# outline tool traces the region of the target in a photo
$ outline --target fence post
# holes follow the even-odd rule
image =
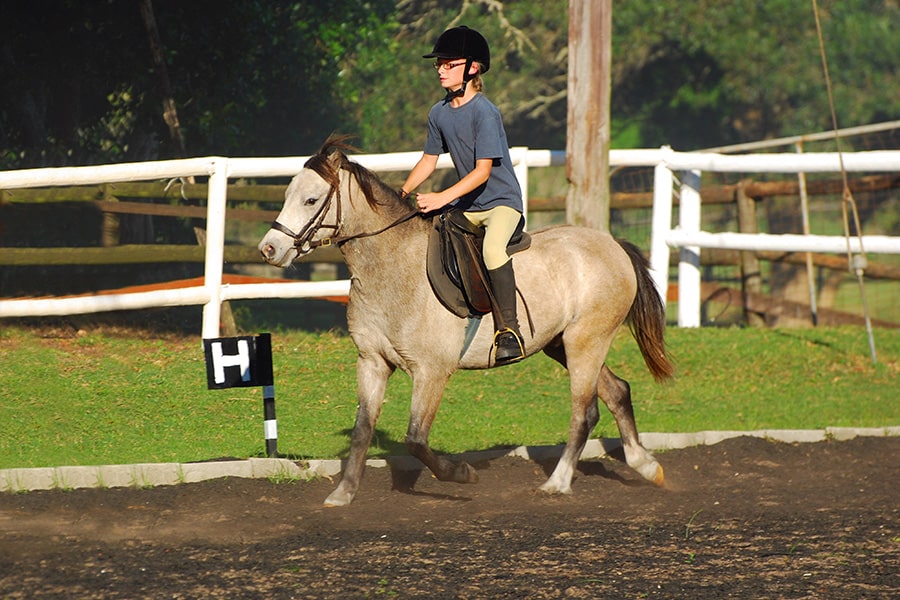
[[[678,281],[679,298],[678,311],[678,323],[680,327],[699,327],[701,323],[701,295],[700,248],[696,246],[682,246],[679,252]],[[685,233],[696,233],[700,231],[701,219],[701,203],[700,188],[701,172],[697,170],[683,171],[680,192],[679,217],[679,226]]]
[[[765,320],[763,316],[752,309],[752,295],[760,294],[762,290],[760,262],[755,252],[749,251],[740,251],[740,258],[743,313],[746,324],[752,327],[765,327]],[[735,193],[737,208],[739,231],[745,234],[759,234],[757,221],[756,200],[747,195],[746,190],[747,180],[743,180],[738,183]]]
[[[811,313],[811,321],[813,326],[818,325],[818,314],[816,293],[815,276],[812,253],[806,252],[806,267],[809,298]],[[805,172],[798,172],[798,187],[801,201],[802,231],[804,235],[810,235],[809,207]],[[803,142],[798,140],[795,144],[796,153],[803,153]]]
[[[651,273],[664,305],[666,304],[667,295],[670,252],[666,240],[671,229],[673,181],[672,173],[665,163],[655,165],[654,172],[653,211],[652,213],[650,263]]]
[[[103,212],[101,235],[101,245],[104,247],[111,247],[120,245],[120,218],[117,214],[110,212]],[[113,194],[112,189],[113,185],[109,183],[105,183],[100,185],[100,194],[103,201],[118,201],[118,198]]]
[[[212,159],[208,190],[207,222],[206,226],[207,236],[204,271],[204,285],[207,295],[207,301],[203,308],[202,325],[202,335],[204,339],[218,338],[221,312],[221,292],[224,256],[224,236],[229,159],[220,157]]]

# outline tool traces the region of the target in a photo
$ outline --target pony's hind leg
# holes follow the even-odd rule
[[[448,379],[448,375],[433,375],[420,372],[414,376],[412,400],[406,442],[410,454],[418,459],[429,468],[438,480],[460,483],[475,483],[479,480],[476,470],[466,462],[455,462],[434,453],[428,443],[429,432],[442,399],[443,393]]]
[[[621,436],[626,461],[628,465],[646,479],[660,486],[664,485],[664,476],[663,469],[656,460],[640,443],[636,425],[631,397],[630,385],[624,380],[616,376],[604,363],[598,383],[598,392],[615,420]]]
[[[546,482],[538,488],[542,491],[551,494],[568,494],[572,492],[571,487],[578,461],[583,451],[590,433],[599,421],[599,415],[596,394],[589,401],[573,404],[573,410],[570,422],[570,431],[568,440],[563,452],[554,470]],[[581,407],[580,411],[575,407]]]
[[[567,360],[564,345],[554,345],[543,349],[546,354],[568,368],[570,377],[570,386],[572,405],[569,434],[566,446],[554,470],[548,479],[539,489],[550,494],[571,494],[571,485],[578,462],[591,432],[599,420],[599,414],[597,400],[596,371],[589,368],[587,363],[582,367]]]
[[[351,503],[357,492],[365,466],[366,456],[383,403],[387,382],[394,369],[379,356],[360,356],[357,362],[358,409],[355,424],[352,432],[349,456],[338,487],[328,496],[324,503],[327,506],[343,506]]]

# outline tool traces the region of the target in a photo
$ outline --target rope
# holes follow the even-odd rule
[[[855,272],[860,290],[861,300],[869,343],[870,352],[873,363],[877,363],[873,332],[868,309],[863,276],[867,263],[863,244],[861,224],[856,203],[849,186],[848,177],[844,164],[837,118],[833,94],[818,7],[817,0],[812,0],[814,14],[820,52],[824,74],[829,105],[842,178],[843,189],[842,206],[842,213],[844,232],[847,248],[848,261],[851,271]],[[850,229],[849,218],[852,215],[860,250],[859,254],[853,255],[850,245]]]

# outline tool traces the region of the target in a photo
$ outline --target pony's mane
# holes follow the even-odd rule
[[[348,143],[351,136],[346,135],[332,134],[326,140],[317,153],[309,158],[303,167],[314,171],[330,185],[336,187],[339,183],[339,170],[344,169],[351,173],[355,178],[368,203],[374,209],[378,206],[378,200],[375,190],[380,190],[385,198],[400,201],[398,193],[390,188],[375,174],[358,163],[349,160],[345,153],[359,150]],[[334,154],[338,155],[335,160]]]

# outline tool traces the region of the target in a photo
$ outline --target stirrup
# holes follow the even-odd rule
[[[501,365],[510,364],[522,360],[525,356],[525,351],[523,342],[519,334],[510,328],[504,328],[495,332],[493,341],[495,348],[495,365]],[[509,343],[510,335],[515,343]]]

